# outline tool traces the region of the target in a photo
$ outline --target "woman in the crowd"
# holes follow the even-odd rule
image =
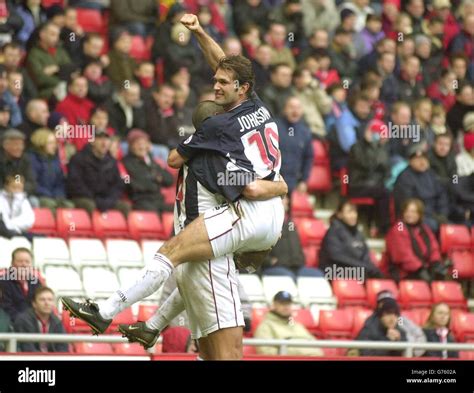
[[[36,195],[39,199],[41,207],[46,207],[55,212],[55,209],[59,207],[71,208],[75,205],[70,201],[66,200],[65,189],[65,178],[63,173],[58,155],[58,144],[54,132],[47,128],[42,128],[37,130],[32,134],[31,139],[32,149],[29,156],[36,182],[37,182]]]
[[[448,305],[444,303],[438,303],[433,306],[427,322],[424,326],[423,330],[428,342],[445,343],[452,343],[456,342],[449,328],[451,315],[451,311]],[[427,350],[424,356],[431,357],[454,358],[460,357],[458,351],[452,351],[442,350],[444,351]]]
[[[319,267],[325,273],[325,277],[331,280],[331,272],[336,275],[339,268],[359,268],[362,273],[359,279],[374,278],[379,278],[383,277],[382,272],[375,266],[371,260],[368,247],[366,243],[363,234],[357,229],[358,218],[358,214],[356,206],[348,200],[342,199],[335,213],[331,219],[331,224],[323,240],[319,255]]]
[[[414,198],[409,198],[402,203],[400,220],[393,225],[386,237],[386,246],[391,275],[397,282],[401,279],[421,279],[429,282],[435,279],[443,279],[447,273],[447,269],[442,259],[438,242],[430,227],[423,222],[424,206],[421,200]]]

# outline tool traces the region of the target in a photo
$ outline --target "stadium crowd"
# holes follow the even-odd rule
[[[179,21],[186,12],[196,13],[204,30],[222,45],[226,55],[244,54],[255,65],[256,91],[277,119],[282,157],[281,172],[290,190],[283,236],[263,266],[263,274],[319,277],[326,266],[363,267],[367,279],[387,276],[374,264],[365,237],[358,225],[358,204],[355,200],[370,199],[369,208],[375,223],[370,229],[373,236],[385,237],[391,279],[446,279],[449,267],[440,249],[440,225],[450,223],[473,227],[474,215],[474,0],[161,0],[0,0],[0,236],[7,238],[20,235],[31,239],[36,208],[82,208],[88,212],[118,210],[126,217],[133,209],[160,213],[172,211],[172,203],[162,190],[174,186],[174,178],[166,163],[168,152],[193,133],[192,110],[202,100],[213,99],[212,73],[191,34]],[[55,295],[50,289],[25,283],[11,288],[2,282],[3,299],[0,310],[0,328],[9,317],[16,332],[36,331],[35,314],[44,332],[62,331],[51,310]],[[340,200],[319,250],[319,268],[307,266],[300,239],[291,216],[293,195],[330,193],[336,191]],[[359,334],[368,339],[407,340],[407,334],[382,315],[385,308],[390,315],[400,315],[398,305],[388,302]],[[321,147],[328,158],[329,186],[320,184],[322,178],[312,175],[313,165],[322,153],[314,148]],[[426,327],[428,341],[453,340],[433,320],[434,310]],[[277,302],[293,300],[284,294],[275,299],[273,322],[287,324],[286,309]],[[33,344],[24,347],[24,351],[67,351]],[[91,10],[100,17],[96,26],[80,14]],[[11,262],[20,256],[32,260],[27,250],[20,249]],[[391,324],[387,337],[382,324]],[[264,325],[258,331],[261,338],[268,326]],[[307,332],[300,332],[294,337],[305,337]]]

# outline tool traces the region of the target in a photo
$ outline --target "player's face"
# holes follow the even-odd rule
[[[222,69],[218,69],[214,77],[214,82],[215,102],[220,105],[225,107],[232,106],[239,100],[239,91],[241,90],[238,85],[231,72]]]

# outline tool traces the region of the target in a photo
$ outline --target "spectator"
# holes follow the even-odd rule
[[[281,172],[288,185],[288,191],[290,195],[295,189],[301,192],[307,192],[307,181],[309,177],[314,155],[311,139],[311,132],[307,125],[303,119],[303,110],[300,99],[294,96],[287,99],[283,117],[277,119],[277,123],[279,131],[279,143],[282,159],[282,163]]]
[[[452,5],[450,0],[434,0],[432,4],[433,12],[436,17],[440,19],[443,27],[442,34],[443,43],[443,47],[446,48],[454,37],[459,33],[459,26],[458,22],[455,17],[451,11]]]
[[[328,130],[328,139],[330,146],[330,159],[332,170],[338,170],[346,166],[350,150],[357,140],[362,138],[363,133],[369,120],[370,111],[371,109],[369,97],[364,94],[356,93],[351,96],[349,102],[349,106],[345,108],[335,122],[334,126]]]
[[[105,104],[109,117],[110,125],[117,133],[123,139],[131,128],[145,129],[146,126],[145,117],[142,111],[143,105],[140,96],[141,90],[139,84],[135,82],[131,82],[128,86],[123,86],[118,93],[114,94],[110,100]]]
[[[167,13],[166,18],[159,26],[156,38],[152,48],[152,58],[154,62],[163,56],[163,51],[166,49],[164,44],[170,41],[172,27],[177,23],[179,23],[181,19],[185,14],[187,10],[186,10],[185,6],[179,3],[174,3],[169,9]]]
[[[458,86],[456,93],[456,101],[449,111],[447,113],[447,124],[453,135],[456,141],[460,132],[464,131],[463,126],[463,120],[465,115],[469,112],[474,112],[474,94],[472,85],[467,82],[461,82]]]
[[[455,74],[452,70],[448,69],[443,69],[441,72],[440,79],[435,81],[429,86],[427,90],[427,94],[429,98],[442,104],[445,110],[445,111],[449,111],[454,104],[456,100],[454,85],[455,87]]]
[[[354,32],[357,21],[357,17],[354,11],[351,10],[347,8],[344,8],[340,13],[340,26],[345,30]]]
[[[31,307],[31,303],[36,289],[43,285],[38,274],[33,268],[33,257],[31,251],[26,248],[21,247],[16,249],[12,253],[11,267],[3,272],[2,280],[0,280],[0,290],[4,296],[1,299],[0,307],[7,313],[11,321],[15,321],[18,315]]]
[[[289,96],[293,95],[293,88],[291,85],[292,72],[291,67],[284,63],[279,63],[271,66],[271,84],[267,85],[262,91],[262,100],[270,110],[274,116],[280,116],[283,112],[284,106]]]
[[[329,131],[334,127],[336,121],[347,108],[346,100],[347,96],[347,89],[345,89],[343,83],[334,83],[329,87],[327,89],[327,93],[331,96],[332,100],[332,107],[330,113],[326,117],[325,122],[326,130]]]
[[[427,36],[422,34],[418,34],[415,39],[415,55],[419,58],[420,62],[420,67],[423,72],[421,76],[422,85],[426,88],[434,81],[439,80],[441,73],[442,68],[441,65],[443,58],[443,53],[434,53],[433,47],[431,39]]]
[[[254,73],[255,73],[255,88],[258,93],[260,93],[266,85],[267,86],[270,82],[270,72],[271,56],[272,54],[270,45],[265,44],[260,44],[256,50],[255,57],[252,61]]]
[[[16,71],[10,71],[8,74],[8,90],[11,95],[13,100],[17,106],[19,110],[22,121],[23,119],[23,114],[26,108],[26,104],[27,102],[23,94],[23,90],[24,84],[23,75],[20,70]]]
[[[384,38],[385,34],[382,30],[382,22],[381,17],[373,14],[368,14],[366,19],[365,26],[355,37],[356,44],[355,44],[358,59],[367,54],[371,53],[375,46],[377,42]]]
[[[331,224],[323,239],[319,253],[319,268],[327,274],[335,268],[356,268],[361,269],[362,279],[369,278],[379,278],[383,277],[381,271],[375,266],[371,260],[368,247],[362,234],[357,227],[358,214],[356,206],[349,201],[342,199],[339,204],[337,210],[331,218]]]
[[[388,139],[384,134],[387,129],[386,125],[379,120],[373,120],[368,125],[365,131],[363,138],[358,141],[351,147],[348,164],[349,172],[349,195],[352,197],[367,197],[374,198],[375,204],[377,224],[379,231],[383,234],[387,231],[390,224],[390,219],[388,214],[390,195],[384,184],[389,174],[389,156],[386,147]]]
[[[391,128],[401,130],[409,130],[412,126],[411,121],[412,113],[411,106],[403,101],[396,101],[391,108],[391,118],[389,123]],[[415,139],[415,136],[401,133],[397,138],[391,138],[388,145],[391,160],[391,164],[394,165],[402,161],[404,161],[408,158],[407,153],[407,147],[412,145],[411,139]],[[404,164],[403,169],[407,166]],[[399,171],[396,176],[400,173]]]
[[[100,61],[104,68],[110,64],[110,60],[108,55],[103,53],[104,43],[105,45],[104,38],[100,34],[96,33],[87,33],[82,41],[82,45],[80,49],[76,52],[74,57],[75,61],[80,67],[82,70],[89,63],[92,61]]]
[[[459,153],[456,157],[456,162],[458,170],[458,176],[469,176],[474,173],[474,132],[469,132],[464,135],[464,150]]]
[[[33,99],[27,103],[25,114],[26,114],[24,121],[18,128],[25,136],[28,143],[32,134],[38,129],[46,127],[50,114],[47,103],[41,99]]]
[[[3,294],[2,293],[2,288],[0,288],[0,333],[9,333],[13,331],[12,324],[9,316],[3,308],[1,307]],[[0,343],[0,352],[5,352],[6,348],[5,344],[4,343]]]
[[[241,35],[239,36],[243,49],[243,55],[251,60],[255,60],[256,52],[257,48],[261,46],[260,33],[258,26],[251,24],[247,24],[243,30]],[[270,50],[271,55],[271,47]]]
[[[293,320],[292,313],[293,300],[291,294],[285,291],[280,291],[274,297],[272,307],[255,331],[254,337],[260,339],[286,339],[284,340],[301,339],[311,341],[315,340],[314,336],[300,323]],[[294,347],[288,346],[287,351],[287,355],[310,356],[323,356],[323,352],[320,348],[310,347],[312,348]],[[278,347],[272,347],[258,346],[257,353],[264,355],[278,355]]]
[[[30,161],[25,153],[25,135],[16,129],[10,129],[3,133],[2,145],[3,149],[0,152],[0,188],[4,187],[4,182],[7,176],[10,175],[14,177],[20,175],[24,177],[25,181],[25,192],[28,194],[34,194],[36,189],[36,185]]]
[[[399,99],[411,104],[418,99],[424,97],[425,92],[420,79],[420,72],[421,70],[420,61],[417,56],[411,55],[401,62],[401,71],[398,79],[399,91]],[[411,0],[415,2],[419,0]]]
[[[355,31],[358,32],[364,28],[368,14],[374,13],[373,9],[369,5],[369,0],[354,0],[350,2],[345,2],[338,8],[341,12],[346,9],[348,9],[352,11],[356,14],[356,18]]]
[[[2,99],[0,97],[0,140],[2,140],[3,136],[3,135],[9,128],[10,112],[10,108],[6,102]]]
[[[440,134],[435,136],[434,143],[428,153],[428,157],[430,162],[430,166],[437,175],[443,187],[448,188],[452,184],[456,174],[457,174],[457,169],[455,160],[455,156],[452,149],[453,145],[453,140],[452,135],[448,133]]]
[[[95,104],[87,98],[88,92],[88,82],[86,78],[81,76],[79,76],[70,80],[68,88],[68,94],[62,101],[58,103],[55,110],[65,116],[69,124],[73,126],[80,125],[85,125],[89,124],[91,112]]]
[[[447,133],[448,131],[447,127],[446,126],[446,112],[442,105],[438,104],[434,104],[433,106],[432,113],[431,126],[433,130],[436,135],[441,134]]]
[[[120,210],[126,217],[130,209],[130,205],[120,199],[124,188],[124,184],[120,176],[116,160],[110,154],[110,135],[103,131],[96,131],[95,139],[87,146],[82,150],[73,156],[69,164],[69,172],[66,185],[68,195],[72,200],[76,207],[85,209],[92,215],[93,210],[97,208],[101,212],[111,209],[115,209]]]
[[[152,62],[145,61],[140,63],[135,71],[135,75],[138,83],[140,84],[141,90],[141,96],[144,101],[149,98],[152,90],[155,85],[156,87],[155,78],[155,67]]]
[[[296,63],[293,55],[290,49],[286,46],[287,34],[286,26],[282,23],[276,22],[272,22],[269,27],[266,37],[266,42],[271,46],[272,50],[272,57],[271,64],[274,65],[282,63],[286,63],[291,69],[292,71],[296,68]]]
[[[303,22],[303,10],[301,0],[286,0],[281,5],[274,7],[268,18],[273,21],[277,21],[285,25],[286,31],[291,33],[290,47],[295,48],[300,48],[305,42],[305,34]]]
[[[315,54],[322,50],[327,50],[329,46],[329,36],[328,31],[316,28],[308,38],[308,47],[303,49],[300,54],[299,59],[304,61],[307,57]]]
[[[40,287],[35,290],[32,300],[32,307],[24,311],[18,315],[14,323],[14,331],[18,333],[43,334],[65,334],[65,330],[61,323],[60,319],[54,314],[55,302],[54,292],[49,287]],[[19,348],[20,352],[69,352],[68,343],[23,342],[19,344]]]
[[[397,33],[394,30],[395,23],[398,16],[400,12],[400,2],[397,0],[387,0],[383,2],[382,7],[382,21],[383,29],[384,33],[388,36],[392,36]]]
[[[468,13],[462,17],[462,28],[460,32],[455,36],[449,44],[447,49],[449,54],[462,54],[469,59],[468,70],[468,74],[472,77],[472,71],[474,64],[472,60],[474,53],[474,49],[471,44],[474,37],[474,14]]]
[[[424,206],[421,200],[414,198],[409,198],[404,201],[401,209],[400,220],[393,225],[386,237],[387,255],[389,262],[391,275],[397,282],[401,279],[417,279],[424,280],[429,282],[435,279],[443,279],[447,271],[446,267],[443,265],[438,242],[433,232],[429,226],[424,223]]]
[[[398,177],[394,187],[394,196],[397,212],[401,212],[402,205],[407,198],[418,198],[424,203],[425,209],[424,221],[437,234],[440,224],[447,223],[447,219],[449,212],[448,196],[446,191],[438,179],[436,173],[430,168],[427,153],[421,149],[416,145],[412,145],[409,150],[409,165]]]
[[[303,251],[300,238],[294,224],[289,217],[289,199],[286,195],[284,199],[285,213],[286,211],[285,220],[282,229],[281,237],[276,244],[271,250],[264,264],[262,274],[265,275],[290,276],[296,282],[297,277],[323,277],[322,273],[317,269],[305,266],[305,255]]]
[[[407,341],[407,335],[404,329],[402,329],[399,322],[400,314],[400,308],[397,302],[393,297],[382,292],[378,297],[377,306],[373,313],[365,322],[361,330],[355,340],[368,341],[384,341],[403,342]],[[378,349],[363,349],[359,351],[360,356],[401,356],[400,350]]]
[[[123,0],[118,2],[112,1],[110,5],[111,17],[111,24],[114,26],[118,25],[119,26],[124,27],[133,35],[140,35],[144,37],[153,34],[156,30],[156,24],[159,19],[158,3],[154,0],[143,0],[139,2],[131,0]]]
[[[25,0],[21,2],[22,4],[18,5],[15,10],[22,20],[22,26],[20,31],[16,35],[16,39],[20,42],[25,46],[30,37],[36,28],[46,21],[47,17],[46,13],[44,9],[41,5],[41,0]]]
[[[205,32],[211,36],[217,43],[222,42],[223,35],[215,25],[214,25],[213,21],[212,6],[216,4],[209,3],[209,6],[205,5],[201,5],[196,12],[200,24]],[[258,27],[255,26],[257,30],[257,37],[258,39],[259,32]]]
[[[334,1],[318,0],[302,0],[303,14],[303,20],[306,36],[310,36],[316,28],[321,31],[328,32],[332,31],[339,25],[339,14],[336,9]]]
[[[2,236],[9,238],[16,236],[22,236],[31,237],[28,233],[29,229],[33,226],[35,220],[35,216],[24,189],[25,179],[21,176],[16,176],[8,175],[4,181],[3,188],[0,192],[0,231]]]
[[[332,68],[331,64],[331,60],[328,51],[323,48],[312,55],[308,57],[304,63],[304,67],[310,70],[311,74],[316,77],[316,79],[320,81],[320,87],[325,89],[335,83],[340,82],[340,78],[338,73],[336,69]],[[312,68],[311,63],[314,64],[314,68]]]
[[[431,128],[432,106],[432,101],[428,98],[422,98],[415,101],[413,107],[414,126],[419,132],[419,141],[415,142],[413,139],[413,142],[418,143],[422,146],[425,151],[428,151],[432,146],[434,142],[434,137],[435,135],[433,129]]]
[[[222,46],[222,51],[223,49],[225,55],[228,56],[242,55],[243,54],[243,50],[242,45],[239,39],[235,37],[228,37],[223,41]]]
[[[390,53],[396,56],[396,44],[394,40],[390,38],[385,37],[376,42],[375,46],[371,52],[361,57],[357,63],[358,73],[360,76],[369,69],[377,69],[377,61],[383,53]],[[391,71],[387,70],[386,72],[388,73]]]
[[[249,23],[252,23],[260,27],[262,33],[267,30],[268,22],[268,17],[270,10],[263,0],[244,0],[243,1],[235,2],[233,4],[233,20],[237,35],[240,35],[245,25]]]
[[[75,8],[70,8],[70,7],[63,10],[60,7],[59,12],[63,12],[64,16],[64,26],[61,26],[60,38],[66,51],[71,59],[75,59],[75,54],[80,52],[82,46],[82,42],[84,38],[84,32],[82,28],[78,23],[77,16],[77,12]],[[47,10],[50,11],[52,7]],[[52,19],[51,17],[48,19]]]
[[[114,85],[106,75],[104,75],[102,62],[98,60],[92,60],[84,66],[83,76],[87,79],[88,85],[87,94],[87,98],[95,104],[100,105],[104,104],[113,94],[114,90]]]
[[[77,67],[71,61],[67,53],[62,47],[59,41],[59,28],[54,24],[50,22],[43,25],[39,30],[39,39],[37,44],[31,48],[28,54],[26,62],[28,70],[38,90],[39,97],[49,99],[54,95],[57,100],[61,100],[66,94],[66,80],[75,69]]]
[[[332,67],[336,69],[341,78],[350,82],[356,77],[357,65],[355,61],[355,52],[352,43],[352,31],[349,31],[339,26],[335,31],[334,36],[328,49],[329,51]]]
[[[31,138],[32,146],[32,150],[29,154],[30,159],[37,186],[35,195],[39,198],[40,207],[46,207],[52,210],[54,215],[57,207],[69,208],[73,208],[75,204],[66,200],[65,189],[65,177],[62,171],[58,155],[58,145],[54,132],[46,128],[41,128],[34,132]]]
[[[22,116],[21,111],[16,100],[13,95],[8,88],[9,87],[6,67],[0,63],[0,97],[9,105],[11,114],[10,119],[10,126],[15,127],[19,126],[22,121]]]
[[[428,342],[441,343],[455,343],[456,341],[453,336],[450,327],[451,311],[448,305],[444,303],[439,303],[434,305],[433,304],[428,320],[424,326],[423,330],[426,336]],[[439,357],[444,359],[449,358],[459,358],[459,354],[458,351],[452,351],[442,350],[444,351],[427,350],[424,356],[429,357]]]
[[[455,79],[459,82],[463,82],[467,81],[468,60],[465,54],[461,53],[450,55],[449,60],[449,68],[453,71],[455,75]]]
[[[405,8],[407,12],[411,19],[413,29],[412,34],[418,34],[422,32],[422,28],[423,18],[425,12],[425,8],[423,0],[408,0]]]
[[[170,211],[173,207],[166,206],[161,193],[161,187],[170,187],[173,183],[173,177],[168,172],[155,162],[149,151],[150,147],[150,140],[148,134],[141,130],[135,129],[128,134],[127,140],[129,147],[129,154],[123,159],[123,163],[130,177],[130,181],[128,185],[128,193],[133,205],[133,210],[139,210],[154,211],[160,214],[164,211]]]
[[[294,95],[300,99],[303,108],[305,120],[314,136],[324,137],[326,135],[326,131],[323,116],[328,115],[332,107],[332,101],[323,88],[322,89],[317,80],[312,77],[309,70],[304,68],[298,68],[293,75],[295,88]]]
[[[134,59],[130,57],[130,51],[132,47],[132,39],[129,33],[124,28],[118,28],[113,32],[112,39],[112,49],[108,52],[109,60],[106,70],[106,74],[118,89],[122,89],[129,86],[131,82],[135,80],[134,75],[134,71],[136,67],[136,63]]]

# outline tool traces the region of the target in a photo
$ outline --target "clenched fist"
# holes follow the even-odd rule
[[[180,22],[191,31],[193,32],[197,32],[201,27],[197,16],[193,14],[186,14],[181,18]]]

